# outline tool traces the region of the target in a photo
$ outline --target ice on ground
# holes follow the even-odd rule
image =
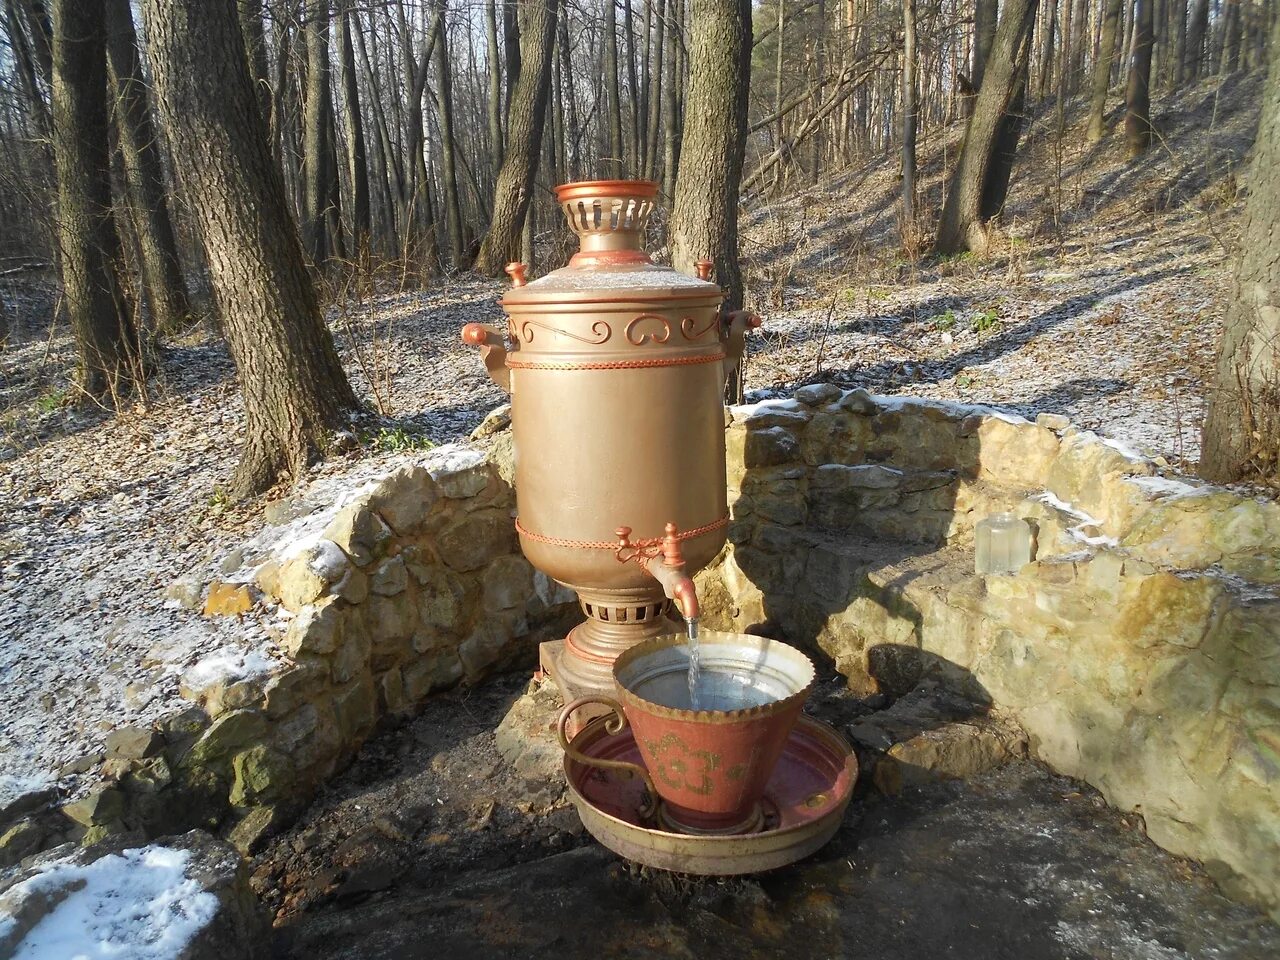
[[[42,774],[23,776],[0,774],[0,809],[4,808],[15,801],[24,796],[47,788],[53,785],[54,781],[49,776]]]
[[[1207,495],[1213,493],[1215,488],[1195,485],[1184,481],[1159,476],[1129,477],[1128,482],[1136,485],[1153,499],[1172,500]]]
[[[0,918],[0,948],[13,949],[12,960],[102,960],[173,960],[215,916],[219,900],[186,874],[190,852],[153,845],[103,857],[85,866],[56,861],[31,878],[13,886],[0,901],[10,913],[21,914],[21,903],[35,897],[49,897],[57,904],[16,942],[18,920]]]
[[[191,688],[204,689],[217,684],[228,684],[269,674],[273,672],[280,666],[279,662],[256,650],[242,653],[229,650],[223,650],[202,659],[183,673],[183,683]]]

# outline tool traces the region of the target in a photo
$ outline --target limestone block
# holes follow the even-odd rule
[[[125,810],[125,796],[119,789],[109,786],[99,786],[92,789],[88,795],[81,799],[63,806],[60,812],[68,819],[85,827],[101,824],[120,819]]]
[[[998,417],[985,417],[977,432],[979,447],[978,478],[1016,488],[1037,489],[1045,486],[1044,480],[1059,453],[1060,442],[1052,430],[1029,423],[1014,423]],[[1074,500],[1073,496],[1066,496],[1059,492],[1063,499]]]
[[[826,407],[817,411],[803,433],[801,441],[801,452],[804,462],[812,466],[829,463],[846,464],[860,464],[865,460],[867,444],[870,438],[870,428],[866,418],[838,407]]]
[[[299,610],[287,627],[282,648],[292,658],[330,654],[340,644],[342,636],[343,610],[335,597],[326,597]]]
[[[289,758],[299,771],[321,768],[339,754],[342,742],[332,703],[327,697],[319,697],[273,724],[268,742],[281,754]]]
[[[451,444],[433,451],[429,459],[429,471],[441,494],[451,499],[466,499],[475,496],[484,491],[492,474],[492,468],[482,452],[464,446]]]
[[[232,761],[233,782],[229,797],[230,803],[238,807],[248,806],[262,800],[287,797],[295,781],[295,771],[290,759],[264,744],[258,744],[235,755]]]
[[[293,712],[312,699],[328,686],[330,678],[330,667],[328,661],[319,657],[299,655],[294,662],[284,667],[282,671],[270,678],[264,689],[265,711],[272,720],[277,719]]]
[[[368,497],[369,505],[396,535],[403,537],[412,535],[420,531],[441,494],[428,469],[420,465],[413,464],[399,468],[388,475]]]
[[[406,592],[393,596],[372,595],[364,606],[361,619],[364,627],[364,633],[372,643],[374,650],[380,653],[400,648],[411,635],[415,627],[415,612],[412,600]]]
[[[357,630],[345,631],[343,641],[334,652],[330,658],[331,675],[334,683],[343,684],[360,677],[367,677],[370,671],[371,641],[369,633]],[[394,642],[392,648],[398,653],[403,647],[402,640]],[[390,645],[379,644],[380,653],[386,654]]]
[[[863,388],[856,388],[843,394],[835,405],[852,413],[867,416],[874,415],[879,411],[875,400],[869,392]]]
[[[365,737],[373,727],[375,720],[376,697],[372,677],[366,673],[333,693],[332,701],[339,732],[343,744],[348,746],[355,745]]]
[[[485,610],[491,613],[525,607],[533,592],[533,568],[523,556],[514,555],[498,558],[487,567],[483,575],[483,602]]]
[[[393,532],[375,511],[370,502],[370,498],[366,495],[343,508],[326,527],[322,536],[340,547],[357,565],[364,566],[383,553],[387,542],[394,536]]]
[[[421,585],[417,599],[417,616],[422,626],[439,631],[451,631],[460,625],[466,594],[465,587],[456,575],[441,566],[415,568],[415,575]]]
[[[208,616],[240,616],[252,609],[254,602],[248,585],[242,584],[225,583],[215,579],[210,585],[203,607],[203,615]]]
[[[417,703],[434,691],[447,688],[457,683],[463,677],[463,666],[456,652],[445,651],[434,655],[426,656],[406,665],[402,669],[405,694],[410,703]]]
[[[775,466],[794,462],[799,455],[800,445],[794,433],[785,427],[777,426],[751,429],[749,424],[741,425],[735,423],[726,433],[726,444],[727,458],[731,461],[740,462],[748,471],[755,468]]]
[[[379,706],[382,711],[389,714],[397,714],[403,711],[406,704],[406,698],[402,673],[400,667],[393,667],[380,675],[376,682]]]
[[[445,563],[454,570],[461,572],[477,570],[499,556],[518,553],[518,544],[512,519],[506,511],[483,510],[470,513],[463,513],[438,535],[438,550]]]
[[[45,838],[46,830],[34,819],[28,818],[22,820],[5,830],[0,830],[0,870],[9,867],[38,850]]]
[[[105,743],[105,753],[108,758],[142,759],[152,756],[160,750],[163,745],[163,740],[158,731],[149,726],[125,726],[117,729],[108,734]]]
[[[286,608],[295,612],[305,606],[314,602],[327,592],[330,586],[341,581],[350,568],[350,562],[344,552],[332,541],[321,539],[301,555],[293,557],[286,561],[280,570],[278,583],[279,599]]]
[[[1142,649],[1165,643],[1191,648],[1199,645],[1209,627],[1214,608],[1225,591],[1220,582],[1208,577],[1183,578],[1163,570],[1143,578],[1129,578],[1124,590],[1124,597],[1116,627],[1117,636],[1127,643]]]
[[[183,762],[186,766],[215,764],[227,757],[237,749],[260,739],[266,733],[267,723],[263,714],[255,710],[237,710],[222,715],[213,721],[196,742]]]
[[[395,556],[382,561],[375,569],[370,580],[370,588],[372,592],[381,596],[393,596],[403,592],[408,584],[408,575],[403,557]]]

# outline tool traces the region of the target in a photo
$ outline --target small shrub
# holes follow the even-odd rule
[[[366,435],[364,439],[365,445],[377,452],[402,452],[414,450],[430,450],[436,445],[423,434],[409,431],[402,426],[383,427],[376,432]]]
[[[953,310],[949,308],[944,313],[936,315],[930,318],[930,324],[933,329],[939,331],[946,331],[951,329],[956,325],[957,319]]]
[[[995,307],[993,306],[977,312],[970,318],[970,328],[976,332],[981,333],[989,332],[1002,322]]]

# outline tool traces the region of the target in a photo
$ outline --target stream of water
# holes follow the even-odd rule
[[[686,618],[686,625],[689,653],[688,685],[691,709],[696,710],[700,709],[699,704],[698,690],[700,669],[699,660],[699,621],[697,617]]]

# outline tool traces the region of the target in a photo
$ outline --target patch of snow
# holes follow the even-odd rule
[[[527,283],[523,289],[549,293],[557,291],[576,292],[595,289],[628,289],[633,288],[656,289],[704,289],[710,294],[716,293],[712,285],[695,277],[684,274],[662,265],[653,264],[636,267],[628,267],[620,269],[584,268],[569,267],[554,271]]]
[[[270,674],[282,666],[279,662],[255,650],[242,653],[224,650],[203,658],[183,674],[184,683],[191,687],[202,689],[221,683],[227,684]]]
[[[6,899],[50,895],[61,900],[19,942],[11,960],[83,960],[115,958],[122,960],[173,960],[214,917],[218,907],[218,899],[185,874],[190,852],[153,845],[106,856],[84,866],[56,862],[7,891]]]
[[[1015,413],[987,405],[962,403],[948,400],[907,395],[872,395],[872,399],[881,410],[903,410],[908,407],[929,408],[940,410],[960,418],[976,415],[987,416],[1015,425],[1029,424],[1030,420]]]
[[[1104,437],[1100,437],[1100,442],[1111,449],[1115,450],[1128,459],[1144,464],[1150,462],[1150,458],[1137,450],[1125,442],[1112,438]]]
[[[42,790],[53,785],[54,781],[49,776],[37,773],[33,775],[18,776],[7,774],[0,774],[0,808],[3,808],[24,795]]]
[[[1127,477],[1127,482],[1136,485],[1146,493],[1150,498],[1160,500],[1175,500],[1207,495],[1214,492],[1214,488],[1209,486],[1198,486],[1188,482],[1159,476]]]
[[[431,450],[423,464],[433,479],[438,479],[439,475],[459,472],[477,467],[485,462],[484,453],[472,447],[459,443],[451,443]]]

